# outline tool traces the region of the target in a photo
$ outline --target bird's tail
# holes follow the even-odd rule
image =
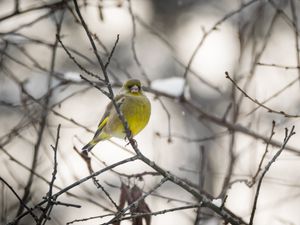
[[[92,150],[92,149],[98,142],[109,139],[111,136],[104,132],[99,134],[100,133],[98,132],[102,130],[98,130],[97,131],[92,140],[82,148],[82,151],[84,151],[88,152]]]
[[[93,147],[98,143],[96,142],[94,142],[93,140],[91,141],[82,148],[82,151],[87,151],[87,152],[91,151]]]

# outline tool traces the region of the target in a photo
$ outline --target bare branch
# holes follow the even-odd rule
[[[295,127],[293,126],[290,131],[289,133],[287,128],[286,127],[286,132],[284,140],[282,146],[268,163],[263,171],[258,183],[255,196],[254,202],[251,214],[249,225],[252,225],[253,223],[254,218],[256,210],[256,207],[262,183],[264,177],[272,165],[280,155],[285,148],[285,147],[287,143],[293,135],[295,135],[294,129]]]
[[[296,118],[300,117],[300,115],[296,115],[288,114],[283,111],[274,110],[258,101],[259,100],[254,99],[241,88],[238,85],[229,75],[228,72],[225,72],[226,76],[226,78],[230,80],[238,90],[242,92],[243,95],[254,103],[265,109],[270,113],[274,113],[277,114],[282,115],[289,118]]]

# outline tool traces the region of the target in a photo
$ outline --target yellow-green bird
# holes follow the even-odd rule
[[[119,108],[128,124],[132,136],[136,135],[141,131],[142,131],[147,124],[149,120],[151,112],[151,107],[150,102],[142,90],[140,81],[136,79],[130,79],[125,82],[122,87],[119,93],[114,99]],[[82,149],[82,151],[90,151],[98,142],[109,139],[112,137],[125,138],[126,136],[125,130],[123,124],[120,119],[112,102],[110,102],[107,106],[104,114],[101,119],[96,132],[92,140],[86,145]]]

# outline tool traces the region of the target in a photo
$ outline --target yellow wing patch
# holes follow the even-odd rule
[[[107,117],[103,119],[101,123],[99,124],[98,129],[99,130],[100,128],[100,130],[105,126],[107,122],[109,117],[107,115]]]

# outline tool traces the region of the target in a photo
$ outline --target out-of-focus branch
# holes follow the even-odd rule
[[[230,77],[228,72],[225,72],[226,76],[226,78],[230,80],[235,87],[241,92],[242,92],[243,95],[254,103],[265,109],[270,113],[273,113],[282,115],[289,118],[296,118],[300,117],[300,115],[295,115],[286,113],[283,111],[274,110],[258,101],[259,100],[254,99],[248,94],[240,87],[239,86],[234,80]]]
[[[298,73],[299,85],[300,83],[300,61],[299,50],[300,52],[299,44],[299,40],[298,23],[298,19],[296,10],[296,6],[294,0],[290,0],[290,4],[293,20],[294,28],[295,46],[296,59],[298,70],[297,68]]]
[[[27,209],[30,214],[37,223],[38,219],[38,218],[31,210],[26,204],[19,196],[11,185],[9,185],[9,183],[0,176],[0,180],[10,189],[19,201],[22,206]]]
[[[286,85],[278,91],[271,95],[270,97],[263,101],[260,103],[264,105],[264,104],[278,96],[286,90],[295,84],[299,79],[297,78],[295,79]],[[262,106],[259,105],[257,106],[245,115],[247,116],[251,114]]]
[[[50,70],[48,78],[48,84],[47,82],[48,88],[47,95],[44,103],[43,108],[41,115],[41,119],[38,132],[38,137],[36,143],[34,147],[34,154],[33,156],[31,170],[35,171],[37,164],[39,151],[42,140],[43,135],[46,124],[48,112],[48,108],[50,100],[52,94],[52,90],[51,88],[54,71],[55,66],[56,54],[58,42],[58,40],[56,39],[53,46],[52,53],[51,61]],[[23,193],[22,201],[26,202],[28,199],[30,194],[30,190],[33,182],[34,176],[35,175],[31,172],[24,190],[24,195]],[[64,14],[63,13],[56,25],[56,34],[59,35],[61,30],[62,21],[63,21]],[[24,208],[21,204],[16,215],[18,216],[22,214]]]
[[[212,112],[208,112],[204,110],[201,106],[197,104],[192,100],[182,99],[181,102],[183,105],[196,111],[201,117],[222,127],[224,127],[228,129],[228,130],[232,130],[249,136],[255,139],[263,140],[266,144],[267,143],[269,138],[268,137],[258,133],[242,125],[238,124],[234,124],[228,121],[223,119],[223,118],[213,114]],[[154,94],[159,95],[175,100],[179,100],[177,96],[170,95],[170,94],[155,90],[148,88],[146,90]],[[296,154],[300,154],[300,149],[290,146],[286,145],[286,150]],[[270,145],[278,147],[281,147],[281,143],[279,141],[271,140]]]
[[[224,17],[219,20],[206,32],[204,32],[204,34],[200,41],[193,52],[188,62],[184,72],[183,76],[185,80],[185,85],[186,87],[187,78],[189,70],[199,50],[203,45],[207,38],[211,33],[217,29],[217,27],[230,18],[243,10],[253,4],[260,1],[257,0],[252,0],[242,5],[239,9],[235,10],[230,13],[226,14]],[[183,92],[181,97],[183,97]]]
[[[118,222],[125,220],[130,220],[134,218],[142,217],[148,215],[148,216],[153,215],[155,216],[172,212],[190,209],[196,208],[200,208],[202,206],[198,204],[193,204],[195,205],[191,205],[178,207],[167,209],[166,209],[159,211],[148,213],[136,213],[132,215],[129,214],[131,213],[125,213],[123,217],[118,219],[116,219],[111,223]],[[114,214],[106,214],[108,215],[96,216],[82,219],[78,219],[68,222],[67,225],[68,225],[79,222],[83,222],[96,219],[112,216]]]
[[[131,0],[128,0],[128,3],[129,13],[131,17],[132,25],[132,30],[131,47],[133,55],[135,61],[138,66],[138,67],[141,72],[141,73],[146,80],[149,86],[150,83],[150,80],[148,75],[146,74],[145,70],[142,65],[137,55],[136,46],[136,23],[134,13],[132,8],[132,4]]]
[[[0,18],[0,22],[1,22],[8,19],[13,17],[19,15],[27,13],[34,11],[42,10],[45,9],[49,9],[60,8],[64,6],[69,0],[63,0],[49,4],[43,4],[39,6],[37,6],[22,10],[23,11],[19,10],[19,8],[19,4],[16,4],[16,7],[18,7],[18,8],[15,8],[15,11],[12,13],[7,15]]]
[[[274,31],[275,25],[278,20],[280,13],[278,10],[276,10],[271,19],[270,24],[263,39],[261,47],[260,45],[257,45],[257,42],[254,42],[253,47],[253,59],[251,63],[251,67],[249,73],[249,74],[246,79],[245,83],[243,87],[243,90],[247,91],[255,75],[255,73],[257,69],[257,64],[260,60],[267,47],[273,31]],[[241,105],[243,100],[245,96],[243,95],[241,95],[237,102],[238,105]],[[260,3],[263,5],[264,3],[265,2]]]
[[[96,78],[101,81],[104,82],[104,80],[102,79],[97,75],[88,70],[80,64],[70,52],[66,46],[64,45],[59,36],[58,34],[56,37],[58,41],[61,45],[69,57],[78,67],[79,68],[87,74],[91,76]]]

